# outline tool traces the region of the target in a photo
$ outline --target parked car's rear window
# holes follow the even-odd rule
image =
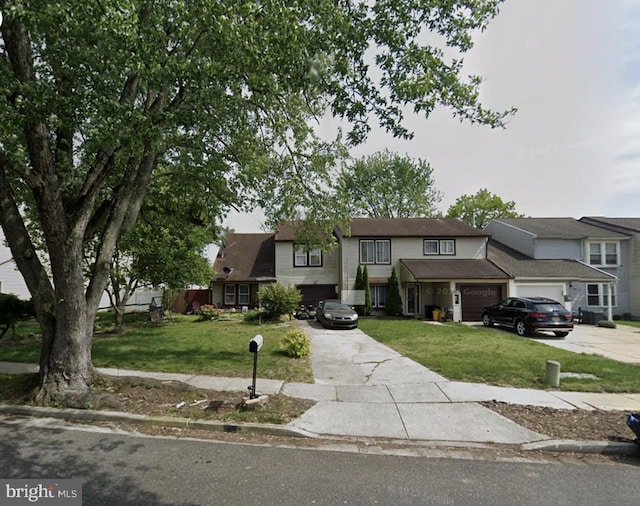
[[[540,304],[534,304],[534,310],[540,312],[564,311],[566,309],[560,304],[542,303]]]

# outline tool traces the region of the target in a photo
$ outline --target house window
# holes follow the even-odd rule
[[[224,297],[225,305],[235,305],[236,301],[236,286],[233,284],[226,284],[224,287]]]
[[[424,255],[435,255],[439,254],[439,241],[437,240],[425,240],[424,243]]]
[[[441,240],[440,243],[440,254],[445,255],[455,255],[455,241],[453,240]]]
[[[390,245],[390,240],[360,240],[360,263],[365,264],[391,264]]]
[[[314,267],[318,267],[322,266],[322,253],[320,249],[314,249],[307,251],[304,247],[300,247],[295,250],[294,259],[294,267],[305,267],[309,266]]]
[[[607,284],[587,284],[587,306],[601,306],[608,307],[609,303],[608,298],[608,291]],[[616,287],[611,285],[611,296],[612,298],[611,305],[616,307]]]
[[[310,251],[309,252],[308,256],[309,260],[309,266],[322,266],[322,254],[320,249],[314,249]]]
[[[370,285],[370,289],[372,301],[372,307],[379,308],[383,308],[385,307],[388,296],[389,289],[388,285]]]
[[[455,240],[451,239],[425,239],[424,242],[423,251],[424,255],[455,255]]]
[[[250,286],[247,284],[239,284],[238,287],[238,304],[248,306],[250,301]]]
[[[615,242],[589,242],[589,261],[590,265],[601,266],[617,266],[619,263],[619,256],[618,249],[619,243]]]

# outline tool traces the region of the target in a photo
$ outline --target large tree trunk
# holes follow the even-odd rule
[[[55,283],[55,317],[40,325],[43,329],[43,344],[40,363],[40,390],[37,396],[38,403],[45,404],[57,402],[74,407],[84,407],[89,401],[90,390],[93,380],[93,368],[91,360],[91,347],[95,314],[95,310],[88,307],[85,295],[84,280],[82,266],[82,246],[70,238],[66,243],[67,247],[63,256],[54,256],[57,260],[57,270],[63,272],[63,275],[54,275]]]

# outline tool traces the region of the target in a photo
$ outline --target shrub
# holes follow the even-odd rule
[[[15,294],[6,294],[0,293],[0,339],[11,327],[14,338],[15,336],[15,324],[20,321],[36,315],[31,301],[26,301],[19,299]]]
[[[204,305],[200,307],[198,312],[199,320],[203,321],[207,321],[216,320],[221,316],[221,312],[216,306],[212,305]]]
[[[606,320],[600,320],[597,325],[598,327],[611,328],[615,329],[617,326],[615,322],[614,321]]]
[[[301,292],[292,286],[285,286],[279,283],[273,283],[262,288],[258,294],[261,306],[266,319],[271,320],[278,320],[285,315],[291,315],[300,302],[302,298]]]
[[[392,269],[391,276],[389,280],[389,288],[387,300],[385,305],[385,309],[388,315],[393,316],[400,315],[402,312],[402,301],[399,289],[398,279],[396,270],[395,265]]]
[[[305,332],[300,330],[289,330],[283,337],[280,342],[281,349],[286,352],[288,356],[296,358],[304,357],[310,355],[310,342],[309,338]]]

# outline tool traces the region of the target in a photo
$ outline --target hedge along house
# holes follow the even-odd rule
[[[358,265],[367,267],[374,311],[384,312],[392,268],[397,267],[404,314],[427,319],[433,319],[433,308],[452,309],[454,320],[480,321],[482,308],[506,298],[510,276],[487,258],[488,234],[473,227],[455,218],[426,218],[380,219],[359,218],[351,221],[349,230],[336,229],[339,246],[339,291],[350,290],[354,287]]]
[[[212,302],[220,308],[252,308],[258,306],[258,292],[262,286],[275,282],[275,234],[245,234],[231,233],[226,235],[221,245],[214,263],[214,277],[211,284]]]

